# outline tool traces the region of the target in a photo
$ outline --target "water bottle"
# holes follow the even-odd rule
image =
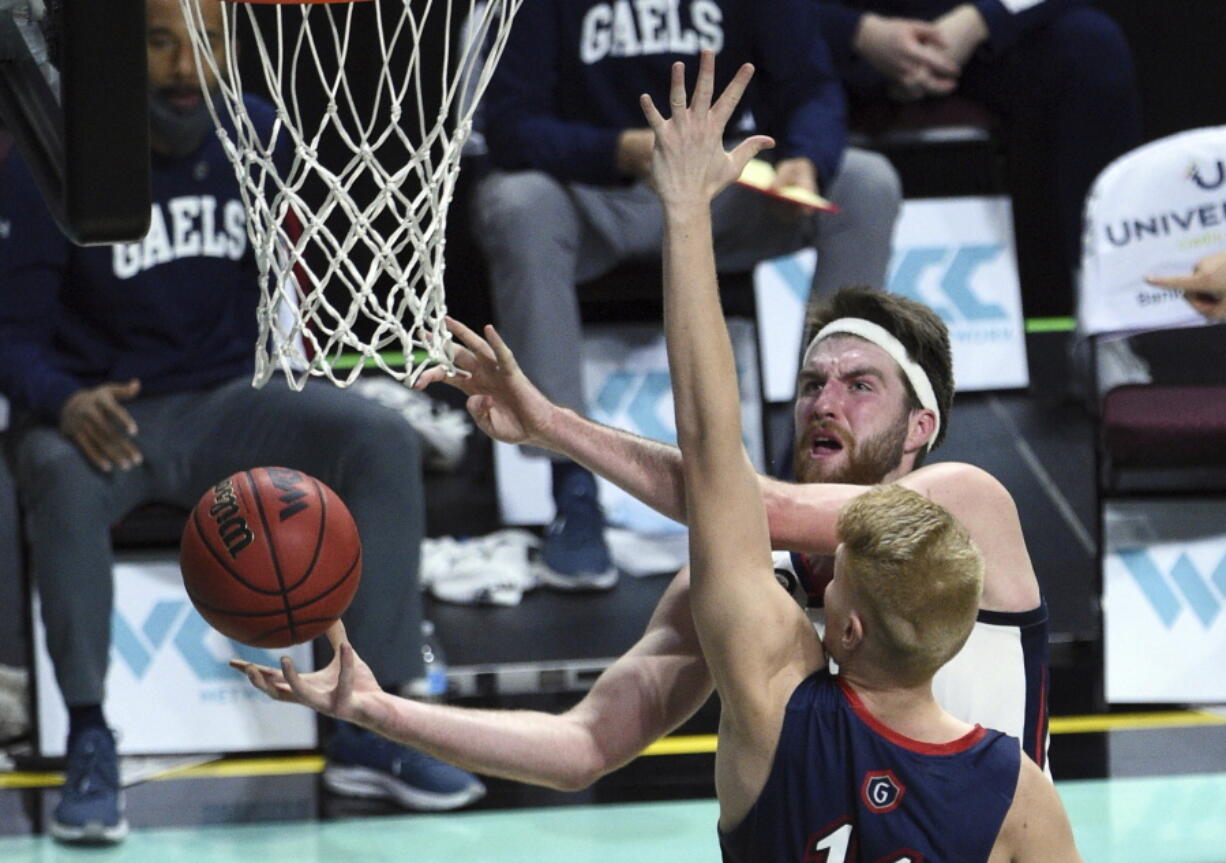
[[[436,635],[433,623],[428,620],[422,620],[422,637],[423,677],[413,681],[409,688],[411,697],[431,701],[441,701],[445,699],[448,688],[446,659]]]

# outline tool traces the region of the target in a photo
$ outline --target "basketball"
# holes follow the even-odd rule
[[[323,633],[345,611],[357,590],[361,569],[361,546],[355,522],[341,499],[324,482],[299,471],[278,467],[260,467],[233,474],[206,491],[192,511],[181,537],[180,564],[186,590],[196,609],[211,626],[229,638],[257,648],[278,648],[306,642]]]

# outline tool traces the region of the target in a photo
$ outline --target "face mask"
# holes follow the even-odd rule
[[[169,104],[159,92],[151,92],[149,102],[151,135],[155,141],[155,150],[171,157],[184,157],[198,149],[213,128],[213,121],[206,102],[202,100],[196,107],[185,111]]]

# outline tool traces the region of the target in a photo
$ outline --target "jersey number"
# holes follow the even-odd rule
[[[816,863],[846,863],[852,842],[853,826],[849,823],[842,823],[811,840],[810,849],[804,860]],[[876,863],[922,863],[922,855],[912,851],[897,851],[881,859]]]

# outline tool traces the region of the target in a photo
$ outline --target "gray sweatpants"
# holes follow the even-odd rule
[[[550,399],[584,412],[581,353],[581,320],[574,285],[603,275],[625,261],[660,260],[663,226],[662,209],[653,192],[643,184],[613,187],[566,184],[540,171],[494,172],[481,180],[474,197],[473,224],[488,263],[499,329],[526,373]],[[846,284],[884,285],[895,221],[901,204],[901,188],[896,172],[882,155],[849,148],[840,172],[823,192],[840,206],[841,212],[794,220],[781,219],[775,199],[734,185],[712,201],[712,213],[717,269],[726,272],[746,272],[760,261],[812,246],[819,252],[813,292],[821,297]]]
[[[52,426],[24,424],[15,430],[17,475],[49,649],[64,700],[69,706],[102,702],[108,662],[113,591],[109,526],[143,503],[158,501],[191,507],[212,484],[236,471],[265,464],[291,467],[313,475],[334,489],[353,514],[363,545],[364,567],[356,597],[343,618],[352,643],[383,685],[399,684],[421,675],[421,605],[418,578],[420,547],[425,530],[420,438],[399,414],[358,395],[313,381],[301,392],[291,392],[279,378],[256,391],[245,378],[202,391],[136,399],[126,405],[139,429],[136,441],[145,458],[141,466],[107,475],[94,468],[73,443]]]

